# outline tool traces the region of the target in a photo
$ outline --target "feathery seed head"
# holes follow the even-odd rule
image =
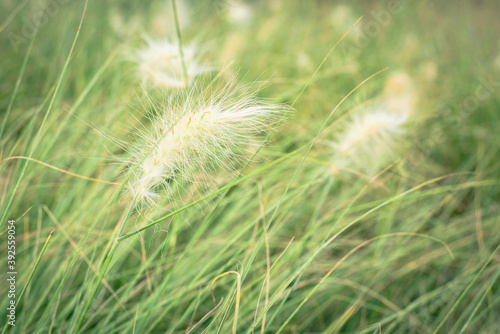
[[[230,22],[237,25],[246,26],[250,24],[252,20],[254,15],[253,10],[250,4],[245,2],[241,0],[227,0],[227,4],[228,8],[227,16]]]
[[[416,102],[416,97],[413,82],[409,75],[403,72],[394,72],[388,79],[384,87],[383,96],[385,108],[389,111],[409,115],[413,112]]]
[[[411,78],[404,73],[394,73],[387,81],[385,85],[382,100],[373,108],[354,115],[352,119],[346,126],[344,132],[339,135],[336,142],[331,144],[335,151],[333,163],[337,166],[357,169],[369,175],[374,175],[389,163],[395,159],[400,140],[406,133],[406,124],[414,109],[416,99]],[[334,167],[332,171],[335,175],[338,172],[338,168]]]
[[[382,167],[394,156],[398,138],[404,133],[404,125],[407,119],[406,115],[389,112],[383,109],[377,109],[370,112],[359,115],[355,115],[344,131],[333,145],[335,152],[335,156],[334,163],[339,166],[350,168],[357,168],[368,174],[376,173]]]
[[[153,131],[143,134],[146,139],[145,152],[150,152],[145,156],[138,153],[135,157],[136,165],[134,178],[130,185],[133,194],[143,201],[153,202],[158,196],[157,191],[161,188],[169,188],[171,182],[189,181],[196,174],[203,173],[209,180],[218,168],[228,172],[232,171],[234,163],[242,158],[248,144],[259,134],[268,130],[275,125],[281,114],[290,109],[282,105],[272,105],[256,98],[254,93],[230,83],[218,91],[201,95],[195,86],[178,106],[168,105],[162,107],[161,113],[153,118]]]
[[[177,88],[184,87],[186,83],[183,71],[183,67],[178,45],[170,42],[166,40],[162,41],[157,41],[147,38],[147,46],[138,52],[136,59],[140,76],[144,82],[160,87],[167,88]],[[199,64],[197,58],[197,48],[192,44],[183,47],[183,54],[187,72],[188,81],[191,82],[198,75],[208,70],[207,67]]]

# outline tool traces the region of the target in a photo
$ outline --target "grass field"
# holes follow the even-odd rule
[[[0,160],[1,330],[14,333],[500,333],[500,48],[500,4],[496,1],[284,1],[133,1],[2,0],[0,7]],[[162,42],[171,47],[172,58],[144,51]]]

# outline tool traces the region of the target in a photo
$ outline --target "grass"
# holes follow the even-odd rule
[[[7,333],[496,333],[500,327],[499,260],[499,128],[498,39],[500,5],[495,2],[406,2],[388,17],[390,2],[349,4],[332,1],[251,2],[252,20],[230,21],[228,14],[237,3],[218,1],[175,3],[174,11],[170,1],[134,2],[50,1],[2,2],[0,33],[2,44],[0,95],[1,130],[0,169],[0,255],[7,258],[7,219],[16,219],[16,327],[0,324]],[[131,56],[145,34],[181,40],[180,48],[196,40],[203,51],[200,57],[215,70],[200,77],[207,90],[234,75],[243,83],[266,81],[259,95],[273,103],[292,104],[296,112],[286,116],[269,136],[258,138],[264,145],[235,167],[235,173],[214,173],[212,185],[178,182],[171,197],[163,196],[153,209],[138,211],[127,189],[127,166],[114,158],[131,158],[119,141],[138,146],[135,128],[151,126],[147,115],[158,111],[148,99],[161,99],[170,92],[143,88]],[[352,116],[379,100],[387,78],[395,71],[403,71],[413,79],[418,99],[415,113],[395,159],[373,177],[352,169],[331,175],[333,148],[326,144],[344,130]],[[0,285],[1,319],[7,319],[8,285]]]

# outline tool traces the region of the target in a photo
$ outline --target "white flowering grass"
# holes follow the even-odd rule
[[[209,70],[209,67],[199,62],[200,53],[197,47],[194,43],[183,46],[183,59],[181,57],[178,44],[167,39],[159,40],[147,37],[146,39],[146,45],[138,51],[135,60],[137,64],[138,73],[143,83],[163,88],[182,88],[189,84],[199,75]],[[182,61],[184,61],[186,68],[186,73],[184,73]]]
[[[404,125],[407,120],[407,116],[388,112],[381,108],[366,111],[362,114],[354,116],[336,142],[332,144],[335,153],[334,164],[338,166],[355,169],[371,175],[378,171],[389,161],[394,158],[396,150],[398,146],[398,139],[403,136],[405,132]],[[338,168],[334,168],[335,173]]]
[[[158,185],[150,189],[156,206],[146,213],[132,201],[128,186],[135,181],[134,166],[139,179],[141,159],[148,155],[145,136],[136,142],[125,124],[143,122],[151,142],[158,138],[153,122],[141,115],[160,119],[165,108],[143,108],[130,91],[139,90],[139,80],[129,81],[130,70],[115,56],[123,41],[134,43],[142,32],[155,36],[172,36],[155,29],[154,20],[171,1],[125,2],[90,1],[75,47],[70,53],[85,1],[41,2],[46,14],[36,36],[24,36],[33,15],[44,11],[34,2],[8,0],[0,2],[3,31],[1,104],[6,111],[2,114],[0,179],[1,245],[7,244],[7,220],[16,219],[16,327],[5,327],[7,333],[73,333],[84,334],[145,333],[230,333],[237,318],[237,333],[497,333],[500,326],[498,253],[500,241],[498,222],[500,187],[498,171],[500,113],[498,93],[489,95],[463,122],[455,118],[463,112],[458,104],[476,91],[483,77],[488,79],[498,44],[498,2],[404,2],[404,8],[359,52],[343,57],[342,43],[355,41],[349,36],[328,56],[328,51],[348,27],[334,29],[330,14],[338,1],[259,1],[249,30],[226,23],[224,1],[191,1],[191,25],[180,32],[184,41],[203,34],[214,41],[208,64],[224,63],[224,59],[234,60],[252,82],[262,75],[274,79],[261,95],[294,102],[299,111],[282,126],[272,145],[258,152],[260,161],[246,169],[245,142],[263,138],[257,130],[240,141],[242,151],[223,156],[224,167],[217,161],[187,164],[193,173],[178,169],[163,175],[168,191]],[[361,176],[342,183],[324,172],[324,159],[334,162],[331,146],[309,145],[325,122],[325,116],[362,78],[387,66],[413,72],[419,102],[404,124],[395,127],[416,140],[411,147],[397,131],[389,131],[402,167],[371,183]],[[398,92],[397,85],[384,90],[384,71],[345,100],[357,111],[344,115],[334,112],[325,129],[336,128],[332,140],[339,141],[347,127],[366,114],[388,113],[386,99]],[[362,14],[364,27],[377,23],[373,14],[388,9],[384,3],[351,2],[355,21]],[[164,105],[182,115],[178,105],[209,103],[200,93],[191,93],[192,101],[181,95]],[[134,164],[108,165],[110,154],[130,159],[123,146],[134,146]],[[216,188],[198,197],[202,172],[215,180]],[[382,86],[371,107],[357,104],[376,86]],[[118,8],[123,19],[116,34],[109,19]],[[309,55],[311,64],[300,68],[295,58],[302,53]],[[10,35],[22,35],[24,42],[13,50]],[[157,18],[171,33],[172,15]],[[413,49],[406,48],[408,34],[416,36]],[[147,84],[150,99],[163,102],[163,97],[151,92]],[[240,290],[235,275],[219,276],[233,271],[240,273]],[[0,284],[6,303],[9,284]],[[55,168],[15,157],[30,157]],[[357,64],[356,70],[343,71],[343,65]],[[454,259],[436,238],[441,240],[453,251]],[[236,313],[236,295],[241,289],[241,299]],[[177,89],[168,88],[165,100]],[[324,66],[311,76],[324,58]],[[176,1],[179,15],[181,1]]]
[[[407,122],[414,111],[415,99],[413,84],[411,78],[403,73],[395,73],[390,76],[385,85],[381,101],[375,105],[367,108],[352,116],[345,128],[337,137],[336,141],[331,143],[334,153],[332,174],[337,174],[340,168],[352,169],[371,176],[378,172],[396,159],[401,140],[405,137],[407,129]]]
[[[244,1],[240,0],[227,0],[226,7],[227,5],[227,17],[229,21],[233,24],[243,26],[248,26],[252,21],[254,17],[254,11],[252,7],[248,1],[248,3]]]
[[[219,171],[230,173],[238,161],[242,159],[248,147],[254,142],[258,135],[266,132],[274,126],[276,122],[289,108],[283,105],[270,103],[255,97],[256,92],[247,87],[236,85],[233,81],[221,88],[205,93],[198,87],[191,89],[187,95],[177,94],[159,107],[159,113],[151,118],[152,128],[148,131],[140,130],[140,135],[145,143],[143,147],[138,147],[131,150],[134,156],[132,166],[134,173],[130,188],[135,197],[142,202],[153,203],[162,190],[168,193],[171,182],[191,180],[195,174],[202,175],[201,179],[210,180]]]
[[[413,81],[407,73],[403,72],[395,72],[390,75],[384,86],[382,94],[382,101],[381,105],[389,112],[396,114],[400,114],[409,117],[414,112],[416,103],[416,95]]]

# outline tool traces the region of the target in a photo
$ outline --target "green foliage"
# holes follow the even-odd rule
[[[324,1],[260,1],[247,3],[253,14],[249,22],[233,22],[227,17],[238,1],[176,1],[182,43],[195,41],[203,47],[202,59],[216,69],[200,78],[207,86],[234,75],[243,83],[266,81],[259,95],[271,102],[292,104],[296,111],[287,117],[247,167],[238,164],[236,173],[215,173],[212,186],[180,182],[172,197],[162,197],[156,207],[140,211],[127,191],[127,142],[137,146],[134,128],[151,127],[148,115],[156,112],[154,103],[169,91],[144,92],[132,57],[145,35],[176,38],[177,33],[170,1],[67,1],[57,0],[20,2],[10,0],[1,2],[0,42],[2,46],[0,93],[1,132],[0,143],[0,256],[5,260],[7,219],[16,219],[17,290],[16,327],[5,327],[9,333],[229,333],[236,324],[238,333],[268,333],[372,333],[380,330],[384,333],[493,333],[500,328],[499,241],[500,97],[499,5],[496,1],[418,2],[362,2],[355,5]],[[331,175],[332,147],[324,143],[335,139],[352,115],[377,100],[391,71],[404,71],[413,77],[418,98],[416,111],[399,159],[373,178],[347,173]],[[0,285],[1,319],[7,319],[7,284]],[[212,287],[217,307],[212,300],[211,285],[219,275],[233,271],[241,275],[240,290],[236,275],[221,276]],[[362,19],[330,54],[330,51],[362,14]],[[336,106],[365,79],[386,68],[355,90],[336,110]],[[236,291],[240,292],[239,311],[235,312]]]

